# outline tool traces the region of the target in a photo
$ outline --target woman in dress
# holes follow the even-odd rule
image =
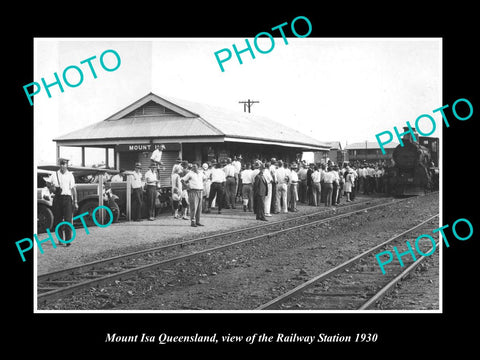
[[[353,173],[349,167],[347,167],[347,172],[345,177],[344,190],[346,194],[347,198],[346,202],[350,202],[352,201],[350,198],[351,195],[354,178],[354,177]]]

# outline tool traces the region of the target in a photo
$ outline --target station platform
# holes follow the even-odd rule
[[[43,255],[36,244],[36,255],[34,266],[38,275],[98,260],[148,248],[178,242],[215,233],[269,223],[256,220],[253,212],[243,212],[243,206],[239,204],[236,209],[223,209],[220,215],[215,208],[208,214],[201,214],[202,227],[191,227],[190,220],[176,219],[169,213],[160,214],[152,221],[145,219],[138,221],[120,221],[103,228],[92,226],[88,227],[88,234],[83,226],[76,227],[76,237],[68,247],[58,245],[55,249],[50,240],[42,243]],[[275,221],[319,211],[334,211],[335,207],[326,208],[323,204],[317,207],[306,205],[299,202],[297,212],[274,214],[267,221]],[[357,196],[355,202],[366,201],[369,197]],[[47,239],[46,233],[38,235],[39,240]],[[338,206],[343,206],[348,203],[344,201]],[[55,243],[59,241],[54,236]]]

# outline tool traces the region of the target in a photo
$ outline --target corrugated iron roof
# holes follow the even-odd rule
[[[263,141],[305,145],[328,149],[329,145],[309,136],[262,116],[223,109],[219,107],[178,99],[163,97],[150,93],[107,119],[84,128],[58,137],[55,141],[102,139],[136,138],[147,137],[175,137],[222,136],[232,138],[249,139]],[[132,111],[152,101],[176,112],[179,115],[127,117]]]
[[[147,117],[140,117],[124,118],[113,121],[102,121],[91,125],[79,130],[57,137],[54,141],[75,140],[102,139],[135,138],[154,137],[181,137],[187,134],[190,136],[217,136],[223,134],[207,125],[203,119],[199,118],[188,118],[177,116],[164,116],[160,117],[152,116]]]

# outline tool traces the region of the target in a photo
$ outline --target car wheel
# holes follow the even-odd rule
[[[47,206],[43,205],[39,205],[37,211],[38,211],[37,216],[37,233],[42,233],[46,232],[46,229],[50,229],[53,227],[54,217],[53,213]]]
[[[91,226],[95,225],[93,220],[92,215],[94,211],[98,206],[98,202],[94,199],[90,199],[80,204],[78,213],[81,214],[88,212],[88,215],[85,215],[83,218],[87,226]],[[110,215],[104,209],[100,209],[96,212],[95,217],[97,222],[103,225],[107,224],[110,220]],[[119,218],[120,212],[118,205],[113,201],[107,205],[104,202],[104,206],[108,206],[112,212],[113,216],[113,222],[117,222]],[[104,212],[104,216],[103,223],[101,220],[101,212]]]
[[[89,199],[91,200],[87,200],[80,204],[78,211],[78,214],[82,214],[86,212],[88,213],[88,214],[82,217],[85,222],[87,226],[91,226],[95,225],[92,216],[92,214],[96,207],[98,207],[98,203],[99,202],[94,199]]]

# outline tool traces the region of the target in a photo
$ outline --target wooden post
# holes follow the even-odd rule
[[[83,145],[81,148],[81,166],[84,167],[85,167],[85,148]]]
[[[108,169],[109,166],[109,149],[107,146],[105,149],[105,164]]]
[[[116,170],[120,170],[120,154],[118,150],[117,151],[118,147],[116,146],[115,145],[114,152],[114,167]]]
[[[98,180],[98,188],[99,202],[98,200],[99,205],[97,206],[103,206],[103,188],[104,190],[103,181],[104,177],[103,174],[100,174]],[[104,212],[102,208],[100,212],[101,214],[100,222],[103,226],[104,222]]]
[[[126,188],[126,213],[127,221],[131,221],[131,186],[132,180],[131,175],[127,175]]]
[[[60,144],[59,146],[57,142],[56,149],[56,162],[57,166],[59,164],[60,152]]]

